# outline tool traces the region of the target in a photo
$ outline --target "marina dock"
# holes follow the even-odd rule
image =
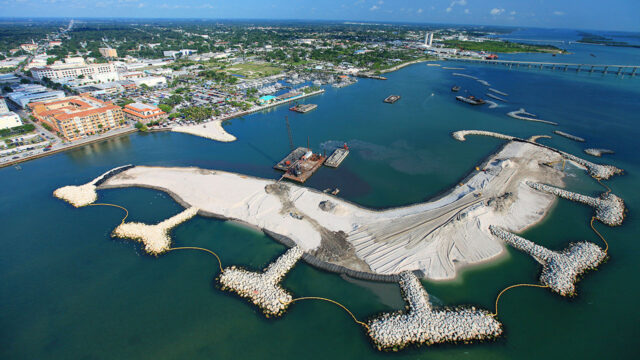
[[[282,160],[275,165],[274,169],[283,171],[286,173],[281,177],[303,183],[325,163],[326,157],[318,154],[314,154],[309,148],[299,147],[295,149]]]
[[[346,147],[336,149],[329,157],[325,162],[325,166],[336,168],[345,160],[349,153],[349,149],[345,146]]]

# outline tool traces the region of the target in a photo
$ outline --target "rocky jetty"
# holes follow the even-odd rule
[[[496,100],[497,100],[507,103],[505,102],[509,102],[506,99],[502,98],[490,93],[486,93],[486,97],[487,96]]]
[[[457,76],[469,78],[470,79],[478,80],[480,79],[474,76],[460,73],[452,73],[453,76]]]
[[[498,104],[495,102],[487,100],[485,100],[485,104],[486,103],[488,104],[490,109],[492,109],[498,107]]]
[[[170,248],[171,240],[168,233],[173,228],[183,222],[191,218],[197,214],[198,209],[194,207],[190,207],[176,215],[155,225],[150,225],[142,223],[133,222],[127,223],[123,223],[114,230],[112,236],[120,238],[126,238],[135,240],[143,243],[145,251],[150,254],[155,255],[161,254]]]
[[[573,201],[585,204],[595,208],[595,217],[600,221],[610,226],[614,226],[621,225],[624,219],[624,212],[625,208],[623,200],[614,194],[608,193],[604,193],[598,198],[588,196],[568,191],[544,184],[527,181],[526,184],[534,189],[548,193]]]
[[[476,130],[461,130],[452,133],[453,138],[459,141],[465,141],[467,135],[479,135],[493,137],[510,141],[518,138],[511,136],[495,132]]]
[[[524,108],[520,108],[519,110],[513,111],[508,113],[507,115],[513,118],[524,120],[528,121],[539,122],[552,125],[558,125],[557,123],[545,120],[534,118],[537,116],[536,115],[526,112]]]
[[[56,197],[65,201],[66,201],[75,207],[80,207],[88,205],[96,201],[97,197],[96,186],[91,182],[86,184],[77,186],[73,185],[66,186],[56,189],[53,194]]]
[[[504,96],[508,96],[508,94],[506,93],[493,88],[489,88],[488,90]]]
[[[59,188],[54,191],[53,195],[58,198],[68,202],[75,207],[80,207],[88,205],[96,201],[97,199],[97,194],[96,190],[98,186],[111,177],[134,167],[133,165],[127,165],[115,168],[103,174],[91,181],[83,185],[70,185]]]
[[[591,176],[597,179],[607,179],[617,174],[621,174],[624,170],[619,169],[614,166],[610,165],[597,164],[583,159],[565,152],[559,151],[565,158],[578,164],[585,167]]]
[[[587,270],[594,269],[603,261],[606,256],[606,252],[598,246],[589,242],[582,242],[570,244],[568,248],[561,252],[555,252],[495,226],[490,226],[490,231],[496,236],[515,248],[524,252],[535,258],[543,267],[540,277],[541,283],[547,285],[551,290],[556,292],[563,296],[571,296],[575,295],[575,284],[578,280],[579,276]]]
[[[433,308],[429,302],[429,297],[419,280],[412,272],[405,271],[401,273],[399,283],[404,297],[408,304],[408,311],[390,314],[386,313],[374,319],[369,322],[369,335],[379,349],[394,350],[402,348],[410,344],[433,344],[451,342],[464,342],[474,340],[482,340],[495,338],[502,333],[502,325],[487,310],[480,310],[473,307],[445,308]]]
[[[301,248],[296,246],[290,249],[267,267],[263,273],[252,272],[244,269],[233,266],[225,269],[219,278],[222,290],[234,292],[240,296],[247,299],[257,306],[262,309],[266,316],[279,316],[284,312],[292,300],[292,296],[278,284],[282,279],[293,267],[302,256],[304,252]]]
[[[585,139],[568,133],[562,131],[556,130],[553,132],[556,134],[572,140],[579,142],[585,142]]]
[[[598,157],[602,157],[600,156],[607,154],[612,154],[616,153],[614,151],[609,149],[595,148],[586,148],[588,149],[584,149],[584,151],[586,154]]]

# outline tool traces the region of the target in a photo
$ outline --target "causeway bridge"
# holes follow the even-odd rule
[[[580,72],[592,73],[613,74],[620,76],[630,76],[634,77],[636,74],[640,75],[640,65],[619,65],[597,64],[556,63],[552,62],[539,62],[523,61],[501,60],[488,60],[482,59],[460,58],[449,57],[444,60],[481,64],[486,64],[504,66],[510,69],[516,68],[531,69],[543,69]]]

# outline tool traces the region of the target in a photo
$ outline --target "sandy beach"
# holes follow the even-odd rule
[[[209,122],[193,125],[176,126],[171,129],[171,131],[185,133],[210,139],[222,142],[231,142],[236,140],[237,138],[230,134],[225,131],[221,124],[222,120],[218,119]]]

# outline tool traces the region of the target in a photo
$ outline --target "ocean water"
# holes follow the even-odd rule
[[[389,81],[364,80],[343,89],[328,88],[325,94],[305,100],[319,105],[317,110],[306,114],[291,113],[285,106],[227,122],[224,127],[239,138],[238,142],[224,144],[183,134],[164,133],[134,134],[22,164],[22,170],[0,168],[2,233],[0,266],[0,359],[100,359],[133,358],[180,359],[305,357],[313,359],[392,358],[431,359],[448,358],[493,359],[628,358],[637,353],[635,343],[640,331],[636,300],[638,296],[638,224],[640,162],[637,155],[640,79],[545,71],[510,71],[501,67],[463,65],[466,69],[453,71],[417,64],[388,75]],[[609,260],[578,283],[578,297],[568,300],[543,289],[519,288],[506,293],[500,303],[500,319],[505,327],[505,336],[492,343],[411,348],[395,355],[375,351],[364,331],[336,306],[320,302],[296,302],[281,319],[267,320],[252,306],[215,288],[216,261],[204,252],[176,251],[156,258],[144,254],[136,243],[111,239],[109,234],[124,215],[118,208],[96,207],[77,209],[51,196],[58,186],[83,183],[113,167],[125,164],[169,166],[194,166],[232,171],[269,178],[280,176],[272,167],[289,149],[285,117],[289,117],[295,145],[310,145],[318,152],[348,142],[353,151],[339,169],[322,168],[306,184],[317,189],[340,187],[340,196],[368,207],[383,208],[420,202],[447,190],[503,143],[498,139],[470,136],[466,142],[456,142],[449,133],[463,129],[491,130],[524,137],[559,129],[588,139],[585,145],[557,136],[540,141],[597,162],[606,162],[625,169],[625,174],[606,182],[625,201],[630,212],[622,227],[612,228],[595,223],[610,243]],[[454,282],[423,282],[434,303],[446,305],[473,304],[492,310],[497,292],[511,284],[536,281],[541,267],[531,258],[510,248],[506,257],[494,262],[465,269]],[[260,232],[230,223],[197,216],[171,232],[176,246],[202,246],[220,253],[224,266],[237,265],[260,269],[286,249]],[[345,303],[360,320],[404,307],[397,285],[348,280],[300,263],[288,275],[283,285],[297,296],[323,296]],[[564,249],[571,241],[599,241],[587,224],[593,212],[587,207],[560,199],[546,220],[524,233],[526,238],[554,249]],[[130,188],[99,191],[99,201],[123,205],[130,210],[130,221],[157,222],[179,212],[182,208],[163,192]],[[483,97],[487,88],[474,80],[452,76],[452,71],[474,75],[509,95],[508,102],[495,109],[468,106],[455,100],[449,88],[457,83],[468,93]],[[606,56],[617,63],[638,63],[639,49],[610,48],[582,49],[577,44],[571,56],[598,59]],[[604,190],[581,170],[567,166],[567,189],[597,196]],[[544,119],[559,123],[559,127],[511,119],[505,113],[522,107]],[[596,160],[581,152],[586,146],[615,149],[616,153]],[[403,96],[393,106],[381,102],[389,93]],[[541,59],[549,55],[520,55],[529,59]]]

